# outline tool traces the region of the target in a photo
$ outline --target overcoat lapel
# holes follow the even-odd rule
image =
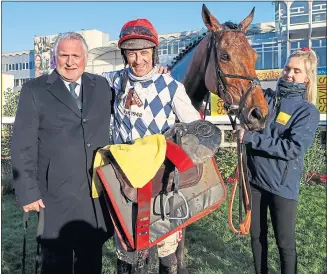
[[[81,112],[78,108],[75,100],[69,92],[63,81],[61,80],[59,75],[57,71],[55,69],[49,76],[47,82],[48,86],[47,88],[60,102],[66,106],[78,116],[81,117]]]
[[[83,98],[83,108],[82,106],[83,117],[86,117],[92,107],[93,102],[96,95],[95,90],[96,83],[94,75],[83,73],[82,78]],[[106,102],[102,102],[100,103],[104,103]]]

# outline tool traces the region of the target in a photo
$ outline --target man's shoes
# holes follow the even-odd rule
[[[132,265],[127,263],[127,262],[117,259],[117,274],[131,274],[132,272]]]

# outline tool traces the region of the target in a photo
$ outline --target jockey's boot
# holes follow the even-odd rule
[[[148,274],[149,272],[149,258],[145,258],[147,259],[142,259],[136,263],[137,264],[132,265],[132,270],[131,274]]]
[[[176,254],[174,253],[165,257],[159,258],[159,274],[178,274],[178,268]]]
[[[117,274],[132,274],[132,265],[124,261],[117,259]]]

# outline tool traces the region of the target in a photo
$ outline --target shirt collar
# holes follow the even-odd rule
[[[61,78],[67,87],[68,85],[69,87],[70,82],[64,80],[62,76]],[[74,82],[77,83],[80,87],[81,85],[81,77],[78,77],[80,78],[76,81]]]

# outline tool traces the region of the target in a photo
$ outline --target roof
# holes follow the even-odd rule
[[[88,62],[92,62],[95,60],[102,60],[101,57],[110,52],[112,52],[118,50],[118,49],[117,45],[108,45],[110,46],[100,47],[94,48],[88,51]]]

